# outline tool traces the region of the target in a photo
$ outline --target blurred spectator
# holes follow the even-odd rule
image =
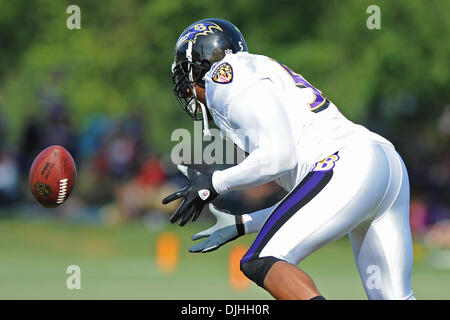
[[[140,168],[142,162],[146,155],[147,151],[143,136],[143,132],[139,117],[129,117],[117,125],[112,127],[103,138],[103,143],[94,156],[94,166],[97,173],[101,176],[108,175],[118,180],[123,181],[130,179],[136,175]]]
[[[425,242],[429,247],[445,249],[450,249],[450,220],[442,220],[432,226],[425,236]]]
[[[19,169],[16,163],[15,159],[12,154],[9,153],[0,149],[0,204],[10,205],[17,201],[19,197]]]
[[[136,146],[136,142],[132,136],[126,135],[119,131],[111,139],[106,147],[105,154],[107,162],[107,166],[108,172],[113,176],[119,178],[128,178],[132,174],[135,169],[136,152],[137,152]]]
[[[110,120],[107,116],[103,115],[96,115],[89,118],[85,130],[81,134],[79,141],[79,149],[80,157],[83,159],[91,160],[91,157],[99,150],[103,143],[104,138],[108,135],[112,125]]]
[[[26,177],[34,159],[39,153],[47,147],[53,145],[60,145],[66,148],[76,160],[77,157],[76,136],[72,127],[69,114],[63,105],[58,105],[49,109],[43,120],[38,114],[29,115],[26,120],[24,128],[20,140],[19,156],[20,160],[20,170],[23,176]]]
[[[450,212],[449,207],[444,205],[439,201],[433,201],[429,206],[429,212],[427,220],[428,224],[431,225],[439,222],[440,221],[450,220]]]
[[[156,158],[150,158],[142,167],[136,177],[127,183],[120,185],[116,190],[117,203],[123,219],[127,219],[133,217],[140,217],[150,211],[166,211],[160,202],[165,193],[161,191],[169,188],[168,192],[172,191],[170,187],[164,186],[165,180],[165,173],[160,161]]]
[[[77,143],[76,136],[72,127],[71,118],[64,104],[57,104],[49,109],[47,117],[44,121],[43,130],[41,137],[40,146],[42,150],[51,145],[60,145],[67,149],[70,152],[74,159],[77,159]]]
[[[24,129],[20,138],[19,156],[20,160],[20,170],[23,176],[27,176],[32,163],[35,157],[40,153],[41,149],[42,128],[41,124],[37,115],[33,114],[34,115],[29,115],[25,121]]]
[[[438,120],[438,127],[441,133],[448,135],[450,135],[450,105],[446,105],[441,115]]]
[[[425,202],[422,198],[416,197],[412,197],[410,205],[410,222],[411,228],[413,235],[419,236],[424,234],[426,230],[427,226],[427,220],[428,212],[427,207]]]
[[[6,125],[5,118],[1,112],[0,110],[0,150],[3,147],[6,136]]]
[[[163,168],[158,158],[154,157],[149,159],[145,162],[136,178],[134,180],[137,185],[143,186],[156,187],[162,185],[165,181],[166,176]]]

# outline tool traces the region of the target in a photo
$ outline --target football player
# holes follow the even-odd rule
[[[172,68],[175,94],[183,109],[195,120],[203,120],[206,134],[210,118],[240,148],[249,153],[244,161],[228,169],[206,172],[180,166],[180,170],[189,178],[189,185],[164,199],[165,204],[180,198],[185,199],[169,220],[182,226],[197,219],[203,207],[224,192],[257,186],[274,180],[288,192],[283,200],[271,207],[254,213],[229,214],[210,205],[210,211],[217,217],[217,223],[211,228],[193,236],[193,240],[207,238],[190,248],[190,252],[209,252],[242,235],[258,232],[256,239],[241,261],[241,270],[246,276],[278,299],[324,299],[309,276],[297,267],[300,261],[322,247],[346,235],[350,238],[356,264],[369,299],[414,299],[411,284],[413,253],[409,219],[409,184],[407,171],[401,158],[388,140],[345,118],[330,100],[304,78],[280,62],[262,55],[249,54],[243,35],[236,26],[222,19],[205,19],[196,22],[184,30],[175,45],[175,58]],[[238,132],[253,132],[244,136]]]

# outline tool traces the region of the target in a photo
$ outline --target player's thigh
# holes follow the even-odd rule
[[[391,149],[391,178],[389,187],[376,215],[373,219],[357,227],[349,235],[357,266],[365,289],[369,299],[406,299],[412,297],[411,282],[411,276],[413,261],[413,255],[412,242],[409,219],[409,182],[405,166],[399,157]]]
[[[323,246],[345,235],[373,213],[383,196],[389,180],[389,168],[383,153],[370,142],[342,149],[338,154],[339,158],[331,169],[324,165],[325,172],[320,167],[309,173],[305,179],[286,197],[268,218],[243,260],[249,260],[255,257],[265,257],[272,256],[296,264],[308,255]]]

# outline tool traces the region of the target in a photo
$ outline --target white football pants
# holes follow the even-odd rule
[[[391,145],[368,140],[362,140],[321,161],[280,203],[268,217],[251,247],[242,260],[247,261],[251,259],[272,256],[296,265],[310,254],[324,246],[348,234],[350,239],[357,267],[366,292],[369,299],[414,299],[411,287],[411,276],[413,261],[413,251],[409,220],[409,184],[407,171],[401,158]]]

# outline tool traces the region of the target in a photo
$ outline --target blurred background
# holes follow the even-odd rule
[[[182,228],[168,224],[168,218],[174,207],[161,205],[161,199],[186,183],[171,161],[170,154],[177,141],[171,141],[171,134],[177,127],[193,131],[193,121],[182,111],[173,95],[170,69],[175,41],[183,30],[194,21],[209,17],[225,18],[238,26],[244,35],[250,52],[267,55],[282,62],[301,74],[324,93],[351,120],[364,125],[392,141],[403,158],[409,171],[411,188],[411,225],[414,237],[413,289],[418,299],[450,299],[450,41],[450,2],[443,0],[397,2],[376,1],[381,10],[381,30],[369,30],[366,25],[370,1],[297,1],[217,0],[213,2],[184,0],[116,1],[0,1],[0,298],[87,299],[271,299],[265,291],[246,281],[237,270],[239,259],[256,235],[246,236],[209,254],[188,254],[187,249],[192,243],[190,236],[215,222],[207,211],[198,221]],[[34,159],[46,146],[60,144],[71,152],[77,165],[78,177],[72,196],[58,209],[43,209],[32,199],[28,184],[28,171]],[[310,273],[325,297],[333,299],[366,299],[346,237],[308,257],[300,266]],[[240,214],[272,205],[285,194],[274,183],[253,189],[225,194],[216,204]],[[68,290],[66,268],[74,264],[82,268],[81,290]],[[81,30],[68,30],[66,8],[73,3],[81,8]]]

